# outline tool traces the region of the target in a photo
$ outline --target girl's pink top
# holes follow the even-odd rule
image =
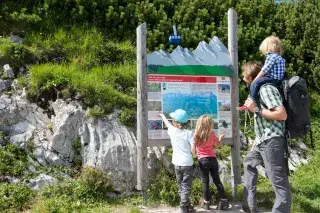
[[[208,141],[207,141],[203,144],[200,147],[196,146],[197,156],[198,154],[198,159],[200,159],[206,157],[216,157],[216,155],[213,149],[213,148],[216,144],[217,140],[218,140],[214,133],[212,132],[209,136]]]

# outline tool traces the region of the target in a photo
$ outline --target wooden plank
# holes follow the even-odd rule
[[[163,146],[171,146],[171,144],[170,139],[149,139],[148,142],[148,147]],[[233,139],[231,138],[226,138],[223,140],[223,144],[226,145],[230,145],[230,147],[233,143]]]
[[[146,201],[147,177],[147,152],[148,132],[147,125],[148,127],[148,122],[147,95],[147,74],[146,47],[146,31],[147,33],[146,23],[144,23],[136,29],[137,39],[137,190],[141,190],[143,193],[143,200]]]
[[[232,122],[233,126],[232,128],[233,142],[231,154],[231,159],[233,182],[233,196],[236,200],[237,192],[237,185],[241,183],[241,170],[240,147],[240,143],[239,120],[239,113],[236,109],[237,106],[239,106],[239,96],[238,73],[238,48],[237,25],[237,13],[232,9],[228,9],[228,47],[230,55],[231,62],[234,70],[234,74],[231,78],[231,100],[232,118]]]

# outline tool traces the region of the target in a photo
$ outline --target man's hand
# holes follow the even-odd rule
[[[256,105],[254,101],[250,98],[249,98],[245,101],[244,106],[246,106],[249,111],[254,112],[254,111],[256,107]]]

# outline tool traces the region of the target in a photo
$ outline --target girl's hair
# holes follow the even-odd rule
[[[254,79],[259,73],[261,71],[263,64],[261,62],[257,61],[251,61],[244,63],[242,66],[242,73],[244,76],[251,77]]]
[[[259,48],[263,55],[265,55],[269,52],[276,53],[280,55],[284,54],[283,53],[283,46],[281,41],[278,37],[271,35],[273,36],[268,36],[268,37],[264,39]]]
[[[212,118],[208,115],[202,115],[198,120],[196,125],[195,132],[195,143],[197,147],[201,146],[207,141],[208,141],[210,134],[212,131],[213,126],[213,122]]]

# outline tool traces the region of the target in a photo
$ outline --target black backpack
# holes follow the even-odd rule
[[[304,136],[311,131],[311,123],[309,111],[309,98],[306,81],[302,78],[298,76],[293,76],[282,81],[282,83],[280,86],[280,90],[282,93],[284,100],[284,105],[286,109],[287,113],[286,128],[287,137],[292,139],[296,138],[300,138]]]

